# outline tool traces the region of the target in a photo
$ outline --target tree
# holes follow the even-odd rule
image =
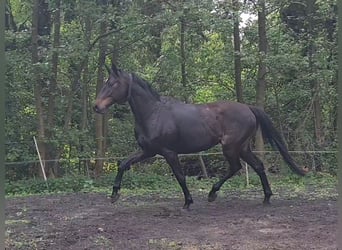
[[[34,88],[35,105],[37,117],[38,137],[38,142],[40,152],[42,159],[45,159],[46,153],[44,139],[45,141],[45,125],[43,117],[43,103],[41,95],[42,89],[39,66],[40,64],[38,53],[38,24],[39,16],[40,0],[33,0],[32,23],[31,33],[32,39],[31,43],[32,59],[32,63],[33,67],[32,72]]]
[[[61,8],[61,0],[56,0],[55,2],[53,20],[53,45],[52,43],[53,48],[51,60],[51,72],[49,88],[48,107],[47,116],[48,138],[53,138],[55,125],[55,103],[57,87],[58,63],[58,59],[59,55],[58,51],[60,43],[60,30],[61,22],[60,18]],[[53,165],[50,172],[50,176],[56,176],[60,175],[59,163],[56,161]],[[59,159],[60,153],[52,153],[55,151],[59,151],[53,148],[55,147],[50,146],[49,154],[51,158],[55,159]],[[70,111],[65,114],[71,115],[71,109]]]
[[[256,105],[263,109],[265,104],[266,86],[266,77],[267,71],[265,58],[267,54],[267,48],[266,25],[266,11],[265,0],[258,0],[258,6],[257,4],[258,12],[258,47],[259,53],[258,72],[257,76],[256,97]],[[258,130],[255,143],[256,145],[256,150],[260,151],[264,151],[264,145],[262,135],[260,130]]]
[[[240,48],[241,44],[240,39],[240,27],[239,29],[240,21],[240,16],[239,12],[240,6],[239,7],[240,3],[238,0],[233,0],[233,5],[234,11],[233,15],[234,21],[233,35],[234,49],[234,71],[235,85],[237,101],[242,103],[243,101],[243,91],[241,73],[242,69],[241,68],[241,52]]]
[[[9,0],[6,0],[5,7],[5,29],[7,30],[11,30],[15,32],[17,31],[17,26],[14,20],[14,19],[11,8]]]
[[[106,162],[105,157],[124,157],[137,146],[133,134],[133,119],[127,106],[115,106],[111,108],[113,115],[97,116],[91,111],[94,99],[105,78],[104,63],[114,61],[127,71],[134,72],[145,79],[162,94],[197,103],[211,102],[218,100],[237,100],[263,107],[278,124],[289,146],[301,149],[333,149],[336,145],[336,78],[337,74],[336,25],[336,1],[244,1],[195,1],[185,0],[171,1],[167,0],[137,1],[52,1],[6,0],[6,57],[8,61],[6,76],[8,97],[6,101],[6,156],[8,161],[32,162],[38,158],[32,143],[32,135],[37,137],[41,153],[46,163],[46,171],[50,178],[68,172],[81,171],[81,167],[100,175]],[[247,11],[259,15],[258,21],[251,20],[243,25],[239,25],[241,13]],[[37,169],[34,164],[28,163],[26,168],[18,168],[18,173],[27,174],[29,167]],[[64,159],[53,164],[49,162],[56,159]],[[92,158],[98,158],[93,166]],[[14,175],[12,170],[7,173]]]
[[[107,120],[105,115],[96,114],[95,117],[96,142],[97,147],[96,156],[97,157],[95,165],[95,176],[99,176],[102,173],[104,160],[103,159],[105,155],[105,136],[107,124]],[[107,44],[106,39],[102,38],[104,39],[100,39],[99,44],[98,62],[97,71],[97,76],[96,93],[99,93],[101,89],[103,84],[104,76],[103,71],[106,59],[106,52]],[[107,23],[105,19],[103,19],[100,24],[100,35],[106,34]],[[103,12],[105,15],[105,6],[103,6]]]
[[[186,16],[188,11],[185,7],[183,10],[183,14],[180,17],[179,23],[180,27],[180,47],[181,73],[181,82],[184,89],[185,90],[186,90],[187,86],[187,82],[186,65],[186,52],[185,54],[186,48],[185,36],[186,30]],[[183,96],[183,97],[186,102],[187,99],[187,95]],[[183,92],[186,94],[187,90]]]

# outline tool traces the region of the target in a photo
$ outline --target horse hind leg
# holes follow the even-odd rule
[[[185,202],[183,208],[188,210],[190,206],[193,202],[193,200],[189,191],[186,184],[186,179],[184,174],[183,173],[179,159],[177,154],[171,151],[168,151],[164,150],[162,155],[163,155],[165,159],[170,166],[178,182],[182,189],[184,196]]]
[[[264,199],[263,203],[267,205],[268,204],[270,203],[270,198],[272,194],[271,188],[270,188],[268,180],[264,170],[264,166],[261,160],[248,148],[248,149],[242,151],[241,156],[241,158],[251,166],[255,171],[258,175],[261,181],[263,187],[264,195]]]
[[[223,149],[223,153],[229,164],[229,172],[222,178],[216,183],[212,186],[212,188],[208,195],[208,201],[210,202],[214,201],[217,197],[217,196],[216,192],[220,190],[221,186],[238,171],[242,168],[239,157],[237,156],[236,152],[231,152],[227,150]]]

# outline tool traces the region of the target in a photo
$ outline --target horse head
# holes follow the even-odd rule
[[[94,107],[95,112],[102,114],[106,112],[109,107],[115,103],[119,104],[123,104],[129,99],[130,91],[130,87],[132,79],[131,74],[125,72],[117,68],[114,62],[110,68],[106,65],[107,70],[109,74],[109,76],[104,85],[101,89],[97,96]]]

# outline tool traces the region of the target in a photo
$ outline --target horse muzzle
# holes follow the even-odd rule
[[[97,106],[99,105],[95,105],[94,104],[93,109],[96,113],[103,114],[105,113],[106,109],[103,109],[102,107],[102,109]]]

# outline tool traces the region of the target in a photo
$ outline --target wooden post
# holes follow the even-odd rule
[[[44,165],[42,160],[41,157],[39,150],[39,149],[35,136],[33,136],[33,140],[34,138],[35,145],[39,159],[41,168],[45,182],[47,181],[47,178],[46,177]]]
[[[208,178],[208,173],[207,175],[206,167],[201,154],[199,155],[199,159],[203,175],[203,178]]]
[[[245,165],[246,179],[246,187],[249,187],[249,174],[248,169],[248,165],[245,161]]]

